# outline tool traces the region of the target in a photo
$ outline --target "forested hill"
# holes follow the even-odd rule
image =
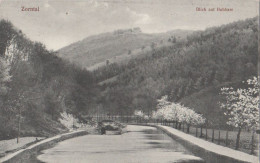
[[[112,64],[99,69],[93,72],[96,77],[96,81],[103,85],[102,102],[104,106],[104,110],[115,113],[120,112],[131,114],[137,108],[149,113],[156,107],[156,100],[163,95],[168,95],[171,101],[176,101],[190,107],[203,114],[209,121],[208,123],[222,122],[223,117],[223,112],[217,103],[222,100],[219,94],[220,88],[224,86],[241,87],[244,80],[257,75],[258,37],[258,27],[257,18],[252,18],[242,21],[240,21],[218,27],[209,28],[204,31],[194,33],[188,36],[184,41],[180,40],[167,47],[156,48],[145,57],[140,59],[133,59],[126,65],[122,65]]]
[[[151,50],[156,47],[165,46],[171,44],[171,37],[177,39],[183,38],[187,36],[187,35],[193,31],[181,30],[176,30],[164,33],[152,34],[147,34],[142,32],[140,28],[135,28],[131,29],[118,30],[108,33],[104,33],[97,35],[91,36],[67,46],[57,51],[59,56],[74,63],[90,70],[96,69],[98,67],[105,65],[109,63],[123,63],[127,61],[132,58]]]
[[[48,51],[41,43],[30,41],[22,32],[16,28],[9,22],[5,20],[0,20],[0,107],[0,140],[15,137],[18,133],[18,127],[20,123],[20,136],[48,136],[68,130],[58,122],[62,112],[71,113],[77,116],[81,114],[87,114],[89,110],[95,103],[96,84],[94,82],[92,76],[89,72],[70,64],[58,57],[52,52]]]
[[[74,65],[58,57],[56,53],[49,51],[40,43],[30,41],[21,31],[5,20],[0,20],[0,140],[17,136],[19,126],[21,126],[21,136],[47,136],[66,131],[65,127],[58,122],[62,112],[67,112],[73,114],[79,118],[83,115],[92,115],[98,112],[105,114],[132,114],[136,108],[150,114],[156,107],[157,99],[164,95],[168,95],[171,101],[180,102],[205,116],[210,124],[225,124],[223,113],[218,104],[222,99],[219,94],[220,88],[224,86],[243,87],[242,81],[257,75],[258,37],[258,27],[257,18],[253,18],[193,33],[185,39],[176,39],[169,37],[167,41],[167,46],[151,46],[150,50],[144,51],[142,57],[135,57],[124,64],[112,63],[90,72]],[[118,43],[118,47],[123,45]]]

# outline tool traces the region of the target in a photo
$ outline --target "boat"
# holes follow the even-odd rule
[[[124,133],[125,129],[124,129],[126,126],[120,123],[110,120],[104,120],[98,123],[98,128],[102,136],[103,135],[122,135],[120,134]]]

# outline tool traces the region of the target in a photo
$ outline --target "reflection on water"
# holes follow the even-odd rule
[[[144,126],[138,126],[129,125],[127,128],[128,132],[122,135],[88,135],[67,140],[62,142],[58,144],[53,148],[43,151],[43,153],[36,158],[40,161],[51,163],[62,163],[66,162],[75,163],[85,162],[92,163],[123,163],[153,163],[157,162],[161,163],[168,162],[180,162],[199,163],[203,162],[200,158],[196,157],[190,152],[181,145],[166,135],[157,130],[156,128]]]

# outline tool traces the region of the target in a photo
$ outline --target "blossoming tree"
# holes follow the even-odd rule
[[[139,121],[141,121],[141,120],[144,116],[144,114],[142,110],[135,110],[134,114],[138,119],[139,117]]]
[[[255,76],[253,79],[248,79],[247,82],[248,88],[246,89],[242,89],[240,88],[236,90],[235,91],[233,87],[227,88],[222,88],[221,90],[221,94],[226,96],[226,101],[223,103],[221,103],[221,108],[225,109],[225,113],[224,114],[229,116],[229,118],[227,124],[232,126],[238,128],[238,130],[236,142],[236,149],[240,148],[239,147],[240,136],[241,130],[243,127],[247,127],[254,128],[259,124],[259,109],[258,105],[259,99],[259,87],[258,80]]]
[[[158,118],[171,121],[175,121],[176,123],[176,129],[178,126],[180,130],[181,127],[181,124],[185,124],[184,123],[188,126],[187,128],[187,132],[189,132],[189,127],[192,125],[201,125],[205,123],[205,119],[202,115],[197,113],[193,110],[180,104],[176,103],[170,102],[167,100],[167,96],[163,96],[162,98],[158,100],[157,111],[154,111],[152,116],[154,119],[158,119]]]
[[[86,127],[86,124],[80,122],[78,118],[75,117],[71,114],[66,112],[62,112],[64,113],[61,113],[61,117],[59,119],[60,123],[62,124],[71,131],[77,129],[77,128],[81,128]]]

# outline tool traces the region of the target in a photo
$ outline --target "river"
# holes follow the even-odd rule
[[[153,127],[128,125],[127,128],[127,133],[120,135],[89,135],[73,138],[59,143],[54,147],[41,152],[43,153],[36,158],[41,162],[52,163],[158,163],[175,162],[182,163],[180,162],[191,163],[199,163],[203,162],[200,158],[195,156],[188,150],[165,134]]]

